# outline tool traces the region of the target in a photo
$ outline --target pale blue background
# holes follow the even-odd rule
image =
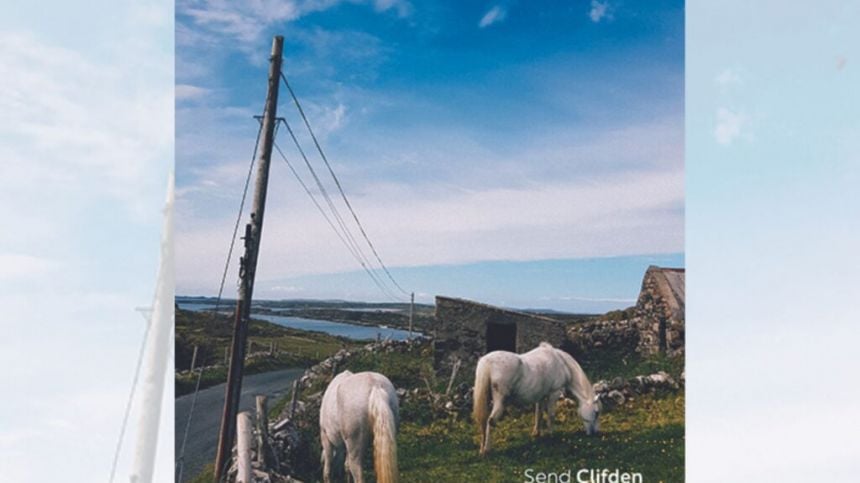
[[[686,167],[687,171],[687,481],[857,481],[859,472],[860,390],[855,377],[860,364],[860,345],[856,302],[860,295],[858,255],[860,207],[857,194],[860,177],[860,4],[852,1],[791,2],[730,0],[718,2],[690,1],[687,5]]]
[[[144,330],[144,317],[135,309],[151,305],[155,286],[164,203],[173,156],[173,4],[169,1],[32,2],[15,0],[4,3],[0,15],[0,250],[0,430],[0,480],[13,482],[107,482]],[[173,387],[167,374],[155,481],[173,480]],[[135,445],[140,407],[133,408],[115,481],[127,481]]]

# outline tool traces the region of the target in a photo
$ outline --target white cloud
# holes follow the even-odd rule
[[[715,81],[720,88],[725,88],[736,85],[740,85],[742,81],[741,77],[737,71],[731,68],[727,68],[716,77]]]
[[[564,301],[592,302],[598,302],[621,303],[632,303],[636,302],[636,298],[607,298],[593,297],[571,296],[562,296],[557,299]],[[547,298],[548,301],[552,298]]]
[[[87,192],[86,186],[72,184],[85,173],[102,182],[102,188],[130,206],[139,204],[149,187],[142,171],[152,163],[166,158],[173,136],[172,118],[166,121],[161,114],[173,108],[173,89],[144,85],[134,87],[138,73],[122,66],[82,56],[78,53],[59,46],[47,45],[27,34],[5,32],[0,34],[0,130],[15,142],[4,143],[0,187],[7,193],[19,192],[27,182],[41,182],[40,188],[54,190],[53,194],[68,191]],[[133,89],[137,90],[135,96],[123,96]],[[142,61],[141,68],[151,68]]]
[[[500,5],[496,5],[486,12],[479,22],[479,28],[484,28],[499,22],[504,21],[507,15],[507,11],[506,8]]]
[[[589,17],[593,23],[598,23],[605,18],[608,19],[612,19],[611,11],[610,9],[609,2],[607,1],[602,2],[598,0],[591,0],[591,7],[589,13]]]
[[[742,135],[744,130],[748,123],[748,118],[744,112],[736,112],[724,107],[720,107],[717,111],[717,124],[714,131],[714,135],[718,143],[725,145],[730,145],[736,139]]]
[[[334,8],[346,2],[342,0],[257,0],[245,2],[226,2],[222,0],[186,0],[177,5],[177,12],[190,18],[195,25],[206,31],[239,43],[238,47],[246,49],[257,44],[265,31],[275,24],[294,21],[309,14]],[[408,17],[412,11],[412,5],[406,0],[354,0],[348,3],[366,4],[379,13],[393,12],[399,17]],[[197,38],[207,34],[180,24],[176,29],[183,34],[179,40],[181,44],[189,35]]]
[[[372,239],[389,266],[412,266],[470,262],[482,260],[527,260],[626,255],[645,253],[669,253],[683,250],[683,170],[658,173],[631,173],[556,184],[549,183],[513,189],[498,188],[464,191],[456,189],[419,191],[408,185],[380,185],[367,190],[366,195],[351,199]],[[298,189],[270,191],[265,239],[263,243],[259,276],[261,280],[283,278],[286,266],[290,276],[348,271],[359,268],[318,213],[305,207],[310,203]],[[177,255],[177,287],[180,292],[195,293],[212,289],[220,278],[215,260],[224,260],[232,221],[226,218],[201,225],[185,225],[178,220]]]
[[[49,273],[57,268],[57,263],[51,260],[41,257],[15,253],[0,253],[0,281],[18,281],[29,278],[39,278]]]
[[[550,130],[511,151],[483,144],[455,125],[432,132],[404,130],[397,139],[385,132],[363,138],[368,145],[349,143],[348,155],[332,147],[342,142],[340,135],[324,146],[372,240],[389,266],[515,259],[567,258],[683,251],[683,140],[680,120],[664,118],[651,122],[619,127],[582,140],[575,129]],[[177,221],[177,268],[181,289],[190,294],[211,291],[211,283],[221,279],[216,266],[222,267],[249,160],[243,154],[202,169],[193,178],[193,196],[180,197]],[[272,280],[296,275],[360,269],[279,160],[273,167],[264,244],[266,273]],[[389,162],[403,164],[395,178],[383,175]],[[300,160],[283,138],[280,144],[292,161]],[[297,168],[311,186],[312,182],[300,163]],[[380,184],[378,179],[398,179],[398,184]],[[451,159],[469,159],[451,169]],[[249,155],[252,139],[241,141]]]
[[[175,90],[175,98],[179,101],[199,99],[208,95],[212,90],[188,84],[177,84]]]
[[[406,17],[412,13],[412,4],[405,0],[374,0],[374,7],[376,11],[381,12],[392,10],[396,12],[399,17]]]
[[[296,293],[301,292],[304,290],[302,287],[290,285],[286,286],[282,285],[276,285],[268,288],[268,290],[277,292]]]

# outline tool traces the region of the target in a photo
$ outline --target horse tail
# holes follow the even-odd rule
[[[397,483],[399,478],[397,459],[396,427],[397,425],[395,413],[389,403],[389,394],[381,387],[375,386],[371,388],[369,399],[369,415],[373,433],[374,455],[374,467],[378,483]]]
[[[489,403],[491,387],[490,372],[490,367],[483,358],[478,363],[476,369],[473,398],[473,417],[478,426],[479,433],[483,435],[486,423],[489,416]]]

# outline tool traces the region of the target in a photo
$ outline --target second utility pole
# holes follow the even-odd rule
[[[250,222],[246,225],[244,241],[245,247],[244,255],[240,260],[240,282],[231,349],[227,384],[215,463],[215,481],[220,482],[226,474],[229,467],[236,430],[236,421],[241,391],[250,310],[262,230],[266,199],[268,176],[272,152],[282,57],[283,36],[276,36],[273,41],[268,81],[268,91],[262,123],[261,143],[257,169],[256,183]]]

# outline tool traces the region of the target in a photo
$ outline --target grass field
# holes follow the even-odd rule
[[[635,397],[601,415],[600,435],[587,437],[572,401],[562,401],[559,407],[554,433],[534,439],[531,435],[533,411],[523,408],[510,410],[493,432],[493,452],[486,458],[479,457],[477,430],[468,413],[450,414],[432,407],[430,402],[419,398],[408,400],[401,408],[401,424],[398,436],[399,458],[402,481],[415,482],[523,482],[526,468],[547,472],[560,472],[569,469],[593,468],[640,472],[647,482],[682,482],[684,477],[684,390],[678,392]],[[387,375],[397,388],[432,388],[436,392],[443,392],[448,380],[433,373],[429,348],[411,354],[395,353],[363,354],[349,361],[344,368],[355,372],[374,370]],[[682,361],[654,358],[641,360],[633,359],[622,365],[609,361],[592,361],[592,369],[583,364],[586,371],[600,374],[600,378],[623,377],[664,369],[677,377],[683,367]],[[320,481],[317,414],[307,414],[303,431],[310,446],[304,460],[307,464],[296,475],[304,481]],[[459,373],[455,385],[463,382],[472,383],[472,368]],[[365,467],[372,476],[372,463],[368,460]],[[325,388],[314,387],[306,395]]]
[[[534,417],[530,411],[518,411],[505,417],[493,432],[493,451],[487,458],[479,458],[477,430],[472,422],[465,419],[438,420],[428,425],[405,422],[401,426],[398,439],[401,476],[404,482],[451,482],[466,481],[523,482],[526,468],[547,472],[561,472],[567,469],[596,468],[617,469],[642,473],[646,482],[681,482],[684,478],[684,395],[680,394],[658,398],[649,396],[636,399],[601,416],[601,432],[597,436],[587,437],[573,406],[560,408],[554,434],[534,438],[530,435]]]
[[[547,473],[591,468],[639,472],[647,482],[681,482],[684,478],[684,395],[682,391],[635,397],[601,415],[601,434],[586,437],[573,402],[563,401],[559,406],[554,433],[535,438],[531,436],[533,414],[530,408],[512,408],[493,431],[493,451],[486,459],[479,456],[477,430],[467,411],[449,412],[433,405],[429,397],[408,397],[401,408],[401,424],[398,436],[401,482],[524,482],[526,468]],[[249,327],[249,340],[261,349],[275,341],[281,351],[281,356],[248,361],[247,374],[288,367],[307,367],[343,348],[355,348],[365,344],[327,335],[295,330],[256,320]],[[396,387],[443,394],[448,382],[447,374],[439,375],[433,370],[431,347],[426,343],[410,352],[358,352],[339,368],[358,372],[371,370],[385,374]],[[198,364],[209,365],[221,359],[232,335],[232,320],[228,317],[177,310],[177,368],[189,366],[192,347],[198,344]],[[677,379],[683,369],[683,360],[660,357],[641,358],[631,354],[604,351],[583,356],[578,360],[592,381],[666,371]],[[299,428],[308,444],[295,467],[294,475],[306,482],[320,481],[318,412],[312,410],[302,416]],[[204,385],[224,382],[226,369],[222,367],[205,373]],[[454,385],[472,385],[475,368],[465,367],[458,373]],[[177,375],[177,395],[193,390],[193,378]],[[301,394],[309,396],[324,390],[326,381],[319,381]],[[273,418],[288,400],[288,396],[269,407]],[[212,481],[210,468],[192,481]],[[365,463],[370,481],[374,481],[371,461]]]
[[[646,482],[676,483],[684,481],[684,394],[659,397],[649,396],[635,399],[601,417],[601,432],[595,436],[586,436],[573,406],[560,407],[554,433],[535,438],[530,435],[533,419],[531,412],[520,410],[506,416],[493,432],[493,451],[487,458],[479,458],[477,431],[474,424],[466,418],[441,419],[428,423],[402,422],[398,436],[399,464],[402,482],[523,482],[526,468],[547,472],[562,472],[568,469],[594,468],[640,472]],[[302,475],[305,481],[319,481],[319,471],[309,471]],[[373,478],[372,465],[369,459],[365,464],[369,478]],[[206,472],[194,482],[208,482]],[[309,461],[315,467],[317,459]]]

